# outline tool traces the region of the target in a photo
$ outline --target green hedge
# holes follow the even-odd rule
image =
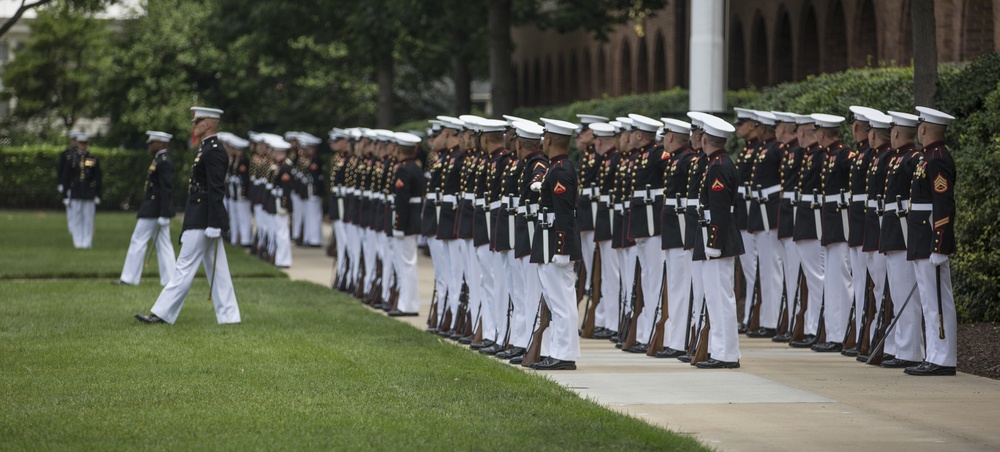
[[[46,209],[63,208],[56,189],[56,163],[64,147],[48,145],[0,148],[0,200],[0,208],[15,209]],[[104,191],[100,210],[136,210],[142,199],[146,174],[152,157],[145,151],[98,148],[91,147],[90,152],[97,156],[102,167]],[[172,151],[171,155],[175,165],[175,203],[181,205],[186,199],[186,191],[191,161],[194,156],[189,152]]]

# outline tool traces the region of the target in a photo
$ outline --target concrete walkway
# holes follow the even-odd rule
[[[1000,381],[960,373],[957,377],[910,377],[897,370],[863,365],[851,358],[791,348],[768,340],[741,338],[741,368],[736,370],[701,370],[672,359],[661,360],[619,351],[608,341],[582,340],[582,352],[577,371],[547,373],[548,377],[572,390],[603,405],[675,431],[693,435],[711,447],[726,451],[889,450],[1000,450]],[[322,249],[293,247],[293,267],[286,271],[292,279],[310,281],[329,287],[332,281],[332,261]],[[418,278],[422,301],[420,317],[401,318],[423,331],[433,288],[433,271],[430,259],[420,254]]]

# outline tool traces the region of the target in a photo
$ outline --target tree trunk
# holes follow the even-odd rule
[[[0,37],[6,34],[16,23],[23,15],[24,13],[33,8],[43,5],[52,1],[53,0],[38,0],[31,3],[22,3],[16,12],[12,15],[13,16],[0,26]]]
[[[471,101],[471,75],[466,58],[456,53],[452,55],[452,78],[455,86],[454,91],[454,101],[453,108],[455,116],[471,113],[472,102]]]
[[[492,116],[497,117],[504,114],[512,114],[516,103],[513,68],[511,61],[512,46],[510,33],[512,0],[489,0],[488,5],[488,18],[489,64],[491,83]]]
[[[936,26],[934,11],[934,0],[912,0],[911,5],[911,14],[913,38],[914,72],[914,98],[916,105],[934,107],[938,76],[937,71]]]
[[[378,89],[377,106],[377,114],[376,123],[378,128],[391,128],[395,126],[394,103],[394,62],[391,53],[389,53],[379,59],[376,65]]]

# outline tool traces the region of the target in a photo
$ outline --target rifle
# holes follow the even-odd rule
[[[426,323],[428,327],[427,330],[429,332],[433,332],[437,331],[438,327],[438,299],[437,284],[435,283],[430,306],[429,314]]]
[[[468,295],[469,297],[468,287],[465,281],[463,281],[462,290],[459,299],[459,305],[457,314],[455,320],[455,324],[451,336],[454,339],[458,339],[464,336],[464,332],[466,328],[468,313]]]
[[[842,343],[843,350],[848,350],[853,348],[857,345],[856,338],[856,332],[855,319],[857,314],[855,305],[852,305],[850,313],[848,317],[848,323]]]
[[[586,268],[582,261],[576,263],[576,285],[575,283],[576,292],[577,308],[584,299],[588,295],[585,289],[588,273]],[[596,243],[595,248],[596,250]]]
[[[888,284],[886,283],[882,299],[880,305],[880,311],[876,318],[876,324],[871,343],[878,344],[884,342],[885,338],[887,334],[886,329],[894,318],[894,309],[892,297]],[[881,364],[885,350],[870,346],[867,355],[868,358],[862,362],[874,364]],[[860,353],[858,359],[861,360],[862,356]],[[888,276],[885,281],[888,282]]]
[[[747,330],[748,332],[760,329],[760,311],[762,302],[760,282],[760,270],[759,259],[755,275],[755,287],[752,300],[750,307],[750,314],[747,323]]]
[[[636,344],[637,324],[638,319],[644,306],[644,297],[642,293],[641,276],[641,266],[637,258],[635,266],[635,273],[631,301],[632,307],[625,331],[624,340],[622,343],[622,350],[626,351]]]
[[[364,280],[366,276],[366,269],[364,263],[364,248],[360,249],[359,257],[358,274],[356,279],[355,284],[354,296],[359,299],[362,299],[364,295]]]
[[[543,295],[540,299],[535,321],[535,327],[531,336],[524,356],[521,365],[525,367],[531,367],[531,365],[540,361],[540,352],[543,335],[550,322],[550,313]]]
[[[884,357],[884,345],[885,341],[896,325],[900,317],[895,317],[889,325],[880,341],[877,344],[870,355],[866,364],[871,364],[876,365],[881,364]],[[915,293],[918,285],[915,282],[907,297],[904,301],[900,311],[903,312]]]
[[[690,346],[693,340],[694,336],[693,326],[693,322],[692,318],[694,314],[693,309],[694,297],[693,286],[689,292],[689,306],[685,330],[685,338],[684,342],[686,349],[692,349]]]
[[[876,308],[874,302],[874,283],[869,273],[866,278],[866,291],[864,309],[864,316],[862,320],[861,328],[858,332],[857,340],[859,355],[867,355],[870,347],[872,323],[876,314]]]
[[[661,285],[661,291],[658,305],[654,315],[653,323],[646,355],[652,357],[658,352],[664,350],[664,337],[665,321],[669,318],[668,301],[668,292],[666,289],[667,283],[666,262],[663,263],[663,282]]]
[[[785,334],[789,332],[790,323],[789,318],[789,310],[787,292],[787,285],[783,284],[782,293],[779,309],[779,321],[775,332],[779,335]]]
[[[597,307],[600,302],[600,286],[601,280],[599,276],[600,274],[601,262],[600,247],[595,245],[593,260],[593,271],[591,271],[591,288],[584,311],[584,317],[582,327],[581,337],[586,338],[592,338],[595,328],[595,315]]]
[[[805,314],[808,308],[808,287],[806,283],[806,279],[800,267],[798,272],[795,301],[797,301],[797,310],[794,315],[790,342],[802,341],[804,338]]]
[[[335,230],[331,229],[330,239],[328,245],[326,249],[326,256],[331,257],[336,257],[336,239]]]
[[[690,364],[695,365],[699,362],[704,361],[708,359],[708,347],[710,331],[711,327],[710,322],[710,317],[707,311],[707,302],[703,309],[704,313],[704,324],[699,332],[696,345],[694,351],[691,355],[692,358]]]
[[[396,311],[398,307],[399,297],[399,285],[398,274],[394,279],[393,284],[390,289],[390,294],[389,299],[385,304],[384,310],[388,311]]]
[[[510,348],[509,342],[511,331],[511,321],[513,310],[513,303],[511,298],[509,295],[508,300],[507,319],[506,326],[506,330],[504,335],[503,344],[503,349],[506,350]]]

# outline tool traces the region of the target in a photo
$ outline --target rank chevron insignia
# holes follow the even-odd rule
[[[712,191],[720,191],[724,189],[725,187],[723,183],[722,183],[717,177],[711,186]]]
[[[560,195],[566,192],[567,190],[565,186],[560,183],[562,182],[557,182],[553,190],[554,193]]]
[[[949,187],[948,181],[944,178],[942,174],[938,174],[936,178],[934,179],[933,184],[933,188],[936,193],[943,193],[947,191]]]
[[[395,188],[400,189],[404,188],[404,184],[402,180],[401,179],[397,179],[395,183]]]

